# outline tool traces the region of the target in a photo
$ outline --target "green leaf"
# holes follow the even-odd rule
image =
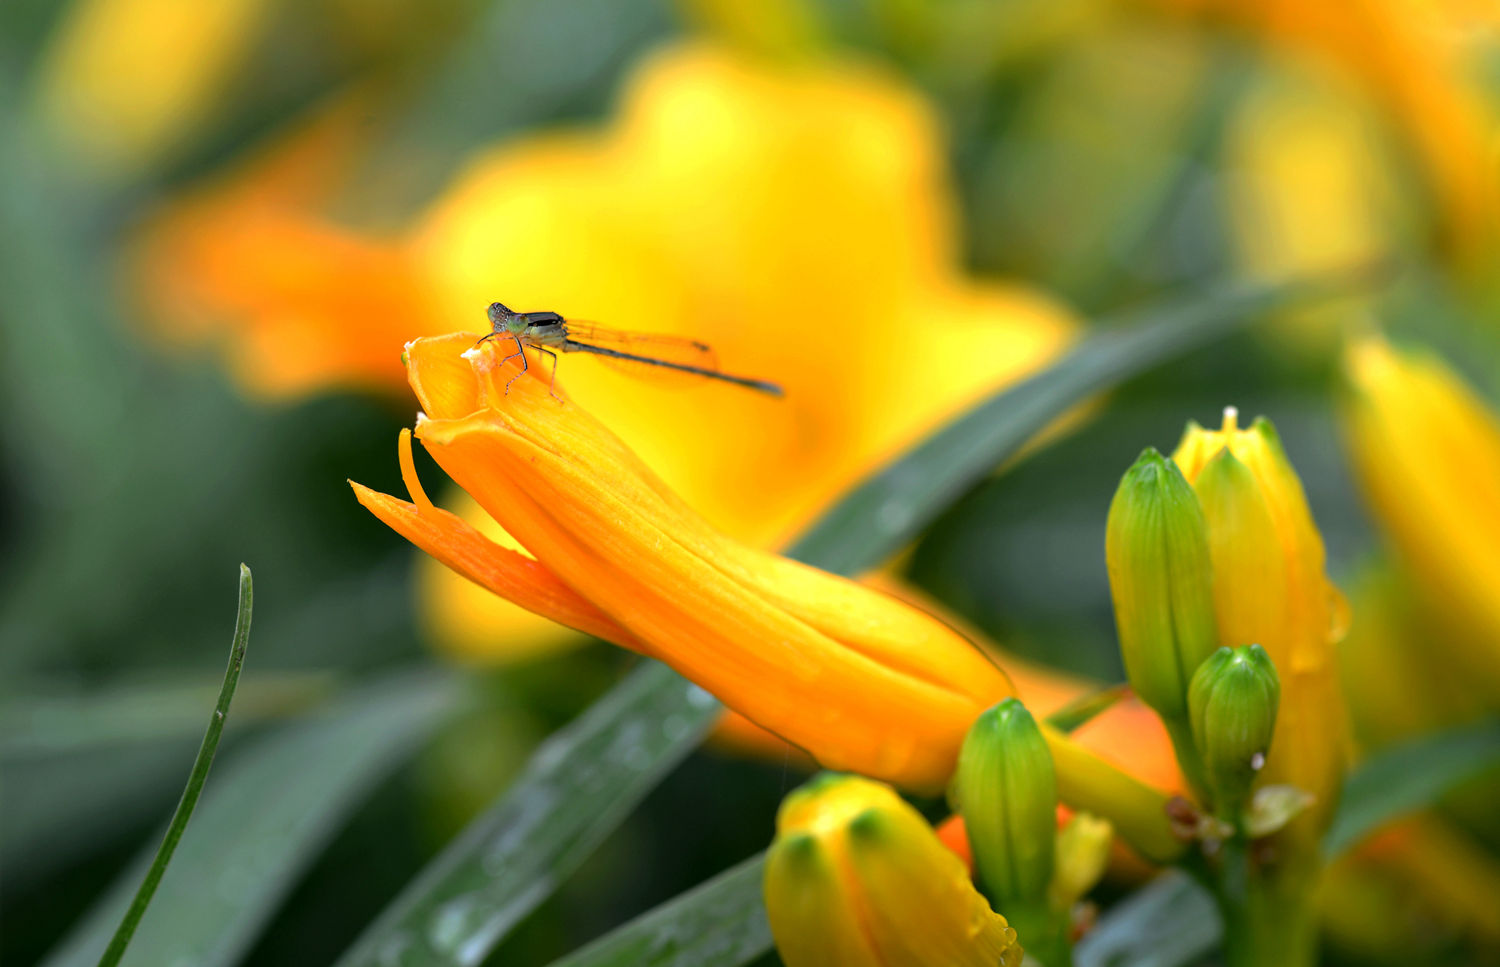
[[[727,967],[748,962],[770,950],[772,939],[762,900],[763,852],[661,905],[593,943],[554,963],[552,967]]]
[[[160,884],[157,899],[146,914],[122,963],[142,967],[175,964],[215,967],[236,962],[319,851],[375,782],[401,761],[441,720],[455,698],[454,682],[445,676],[404,675],[358,690],[319,716],[281,728],[239,749],[218,771]],[[96,962],[130,903],[133,891],[152,861],[148,855],[132,865],[45,962],[43,967],[88,967]]]
[[[1176,967],[1196,961],[1213,950],[1220,940],[1222,930],[1219,915],[1208,893],[1183,872],[1171,871],[1160,875],[1149,884],[1109,910],[1074,948],[1075,967]]]
[[[823,568],[850,575],[869,569],[910,541],[943,510],[1067,409],[1148,369],[1218,338],[1272,309],[1318,300],[1349,289],[1371,273],[1367,268],[1361,272],[1271,285],[1228,285],[1164,308],[1157,308],[1104,324],[1054,365],[990,397],[857,486],[792,547],[790,555]]]
[[[135,894],[99,962],[100,967],[113,967],[120,962],[176,850],[199,799],[215,754],[241,673],[248,644],[253,606],[253,583],[250,569],[242,563],[240,567],[237,614],[228,664],[219,695],[186,786],[163,839]]]
[[[1126,682],[1100,688],[1092,692],[1082,695],[1058,709],[1046,717],[1046,722],[1053,727],[1070,734],[1080,728],[1130,694],[1130,687]]]
[[[1500,766],[1500,721],[1489,722],[1430,735],[1383,752],[1363,762],[1345,784],[1339,808],[1323,841],[1328,856],[1337,856],[1384,823],[1432,804],[1453,788]]]
[[[84,753],[102,749],[114,751],[131,744],[190,737],[201,727],[201,710],[213,701],[221,682],[195,678],[189,680],[144,682],[79,692],[59,692],[10,696],[0,703],[0,759],[11,760]],[[304,714],[330,697],[336,688],[336,677],[325,672],[259,673],[235,692],[236,722],[282,719]]]
[[[338,962],[340,966],[400,964],[467,965],[481,963],[513,926],[550,894],[638,804],[663,776],[696,746],[721,709],[710,695],[659,663],[649,661],[597,702],[582,717],[544,742],[510,789],[441,853],[380,916]]]

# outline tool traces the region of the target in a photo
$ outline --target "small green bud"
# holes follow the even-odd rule
[[[1280,695],[1279,679],[1273,663],[1259,644],[1235,648],[1221,648],[1200,666],[1192,679],[1189,696],[1192,733],[1215,810],[1220,817],[1234,822],[1242,813],[1254,779],[1262,767],[1273,736]]]
[[[1018,699],[1009,698],[982,713],[967,734],[961,750],[955,779],[954,797],[965,822],[981,889],[1000,911],[1016,905],[1032,905],[1045,898],[1054,872],[1057,792],[1053,762],[1047,744],[1030,713]]]
[[[1149,447],[1124,475],[1110,507],[1106,536],[1106,558],[1119,638],[1128,678],[1137,695],[1171,724],[1186,724],[1188,684],[1194,669],[1217,647],[1211,562],[1205,520],[1198,498],[1176,465]]]

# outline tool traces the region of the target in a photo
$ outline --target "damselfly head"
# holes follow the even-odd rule
[[[490,304],[487,312],[493,333],[518,332],[525,328],[526,322],[525,316],[514,312],[500,302],[495,302]]]

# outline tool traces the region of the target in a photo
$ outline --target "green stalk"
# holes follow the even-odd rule
[[[237,615],[229,660],[220,694],[182,796],[155,857],[129,908],[99,961],[99,967],[114,967],[119,963],[153,896],[180,840],[200,796],[219,742],[244,661],[251,621],[253,588],[250,569],[241,563]]]
[[[1242,836],[1225,842],[1215,892],[1224,922],[1223,953],[1226,967],[1313,967],[1317,959],[1317,932],[1315,891],[1319,870],[1311,864],[1281,869],[1256,865]]]

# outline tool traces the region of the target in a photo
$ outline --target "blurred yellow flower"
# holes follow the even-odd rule
[[[51,130],[74,157],[86,162],[97,176],[134,175],[179,146],[187,131],[206,119],[243,62],[274,5],[268,0],[84,0],[71,4],[38,72],[37,109]]]
[[[873,589],[726,538],[693,512],[637,455],[581,407],[552,395],[545,365],[524,369],[492,341],[476,347],[471,332],[415,340],[407,346],[409,379],[422,407],[415,433],[438,464],[519,542],[525,553],[501,546],[427,499],[415,475],[408,431],[402,433],[401,465],[412,503],[353,484],[359,500],[387,524],[466,578],[539,615],[664,661],[750,719],[808,752],[827,767],[860,772],[926,792],[941,790],[953,771],[963,736],[980,711],[1015,691],[1007,675],[967,639],[929,614]],[[1111,766],[1057,730],[1044,728],[1063,800],[1112,819],[1122,836],[1149,858],[1166,859],[1181,851],[1165,817],[1165,795]]]
[[[1326,576],[1324,547],[1296,475],[1270,422],[1260,418],[1248,429],[1239,429],[1235,410],[1226,409],[1222,428],[1212,432],[1192,423],[1172,457],[1199,496],[1206,519],[1220,644],[1232,647],[1258,643],[1273,660],[1281,685],[1279,712],[1267,762],[1259,783],[1289,783],[1317,797],[1308,811],[1292,821],[1287,830],[1317,853],[1315,842],[1333,815],[1347,763],[1347,723],[1340,686],[1336,647],[1348,626],[1347,604]]]
[[[1434,650],[1424,643],[1418,663],[1433,665],[1424,679],[1448,677],[1455,688],[1447,702],[1449,714],[1460,714],[1473,703],[1456,700],[1465,694],[1491,707],[1500,696],[1500,422],[1481,398],[1433,354],[1396,351],[1382,336],[1368,335],[1350,342],[1344,361],[1350,390],[1343,411],[1343,423],[1360,483],[1383,530],[1416,591],[1428,629],[1423,641],[1443,640],[1444,648]]]
[[[180,160],[187,150],[265,105],[265,78],[286,68],[289,50],[301,42],[316,43],[316,51],[300,51],[290,56],[309,76],[293,82],[313,83],[321,68],[331,74],[356,73],[363,78],[410,68],[412,61],[438,45],[432,43],[464,27],[476,5],[466,0],[311,0],[293,5],[270,0],[75,0],[52,5],[65,9],[41,56],[31,106],[46,134],[57,141],[61,156],[84,169],[90,178],[106,184],[127,181]]]
[[[1393,173],[1380,155],[1380,130],[1366,99],[1323,73],[1280,64],[1254,84],[1230,121],[1225,149],[1230,211],[1242,269],[1265,278],[1285,278],[1365,264],[1399,249],[1404,216],[1411,218]],[[1343,315],[1337,308],[1316,310],[1322,318]]]
[[[1500,871],[1491,854],[1458,828],[1430,814],[1420,814],[1386,827],[1330,865],[1327,888],[1319,895],[1323,924],[1335,945],[1370,962],[1405,963],[1453,963],[1455,940],[1462,937],[1476,948],[1468,962],[1493,964],[1500,953],[1500,908],[1493,900],[1500,895]]]
[[[646,60],[626,87],[617,119],[606,128],[528,136],[478,156],[399,243],[356,235],[318,218],[307,196],[267,203],[257,170],[194,201],[193,226],[159,230],[147,255],[154,291],[192,290],[176,304],[233,325],[225,334],[241,374],[262,390],[301,393],[330,381],[394,384],[401,378],[396,335],[485,328],[484,307],[497,298],[521,310],[552,309],[626,329],[690,335],[713,345],[727,366],[781,382],[789,395],[780,405],[728,388],[675,389],[644,384],[587,359],[567,359],[558,383],[583,405],[609,409],[612,426],[694,507],[731,536],[764,546],[783,541],[865,473],[964,407],[1056,355],[1077,331],[1069,313],[1030,289],[970,280],[961,270],[956,214],[933,110],[891,75],[853,60],[785,65],[749,59],[713,46],[683,43]],[[463,651],[500,653],[538,626],[516,623],[513,609],[474,598]],[[446,601],[483,593],[456,586],[436,593]],[[294,166],[274,158],[281,180]],[[459,578],[427,577],[428,588]]]
[[[1439,241],[1462,263],[1481,266],[1492,254],[1500,197],[1495,188],[1496,115],[1483,93],[1478,52],[1465,42],[1476,11],[1451,3],[1429,3],[1410,0],[1150,0],[1179,14],[1216,18],[1253,33],[1291,55],[1299,57],[1358,86],[1381,109],[1420,167],[1437,212]],[[1320,151],[1320,165],[1331,161],[1350,173],[1363,167],[1357,159],[1330,153],[1357,145],[1336,129],[1343,123],[1328,115],[1333,130],[1311,133],[1290,113],[1292,152]],[[1318,177],[1316,169],[1294,174],[1301,184]],[[1497,21],[1493,7],[1482,15],[1491,26]],[[1325,201],[1315,196],[1306,196],[1315,209]],[[1366,178],[1360,174],[1354,185],[1341,186],[1344,193]]]
[[[964,864],[945,847],[921,815],[885,785],[850,776],[822,776],[787,797],[778,815],[776,839],[767,854],[765,893],[767,913],[778,950],[788,967],[1017,967],[1023,960],[1016,934],[970,883]]]

